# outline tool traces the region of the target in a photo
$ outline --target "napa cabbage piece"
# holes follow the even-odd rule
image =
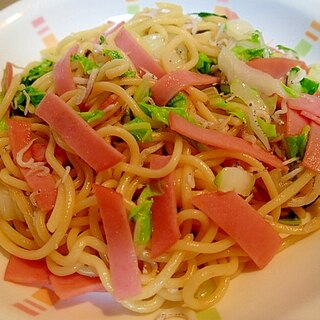
[[[21,83],[25,85],[25,86],[29,86],[42,76],[47,73],[53,70],[53,62],[47,59],[44,59],[44,60],[40,62],[34,67],[30,69],[27,75],[22,78]]]
[[[303,158],[308,140],[310,130],[310,126],[305,126],[302,131],[301,134],[287,137],[285,139],[287,146],[287,154],[288,158],[299,157],[299,158]]]
[[[292,68],[288,73],[287,81],[287,85],[298,93],[306,93],[312,95],[319,89],[319,81],[316,81],[311,79],[307,76],[307,72],[305,70],[298,66]]]
[[[196,65],[196,68],[200,73],[207,74],[211,73],[211,68],[214,63],[212,59],[208,57],[205,53],[201,52],[200,51],[198,61]]]
[[[95,121],[100,120],[104,117],[105,113],[104,111],[100,110],[91,110],[93,111],[78,112],[78,113],[82,119],[84,119],[87,123],[91,123]]]
[[[276,94],[282,97],[287,97],[288,95],[285,90],[283,84],[278,80],[266,73],[248,66],[245,62],[237,58],[232,52],[229,47],[224,47],[221,51],[218,56],[218,66],[220,69],[226,76],[229,82],[236,80],[240,80],[241,82],[245,83],[250,87],[256,89],[259,93],[263,93],[269,96]]]
[[[22,85],[17,92],[13,100],[13,109],[17,110],[18,109],[23,112],[25,112],[26,104],[31,103],[34,107],[38,106],[44,97],[46,93],[32,86],[30,86],[24,87],[26,86]]]
[[[152,128],[150,123],[138,117],[135,117],[135,118],[128,122],[123,125],[124,129],[125,129],[131,133],[137,141],[141,142],[152,141]]]
[[[92,70],[98,68],[99,66],[94,61],[89,58],[84,56],[77,53],[71,57],[71,62],[78,61],[83,69],[84,73],[87,74],[91,74]]]
[[[236,19],[232,20],[228,20],[225,25],[225,31],[228,36],[238,41],[248,39],[253,34],[255,30],[251,24],[247,21],[240,19]]]
[[[158,195],[158,193],[152,190],[148,184],[143,190],[140,195],[137,201],[137,206],[130,210],[129,219],[135,222],[134,235],[134,243],[137,245],[146,245],[149,241],[151,237],[152,232],[151,217],[151,208],[154,201],[153,201],[152,197]]]
[[[271,118],[269,112],[269,108],[265,105],[264,101],[260,96],[257,90],[255,90],[250,87],[245,83],[238,80],[234,80],[230,85],[231,92],[245,102],[248,107],[248,121],[251,128],[255,134],[260,140],[264,145],[267,150],[271,149],[267,134],[264,130],[266,127],[265,123],[260,120],[260,125],[258,119],[261,118],[267,123],[271,123]]]
[[[177,114],[186,119],[194,123],[194,120],[189,114],[187,110],[188,103],[187,102],[187,98],[184,94],[180,92],[175,96],[168,102],[167,106],[159,106],[152,104],[142,102],[138,104],[144,113],[153,119],[163,123],[167,125],[169,124],[168,118],[170,112]]]
[[[252,173],[246,171],[240,167],[224,167],[217,175],[214,182],[218,189],[220,191],[224,192],[233,191],[240,195],[245,196],[249,196],[252,192],[253,186],[254,188],[255,179]]]

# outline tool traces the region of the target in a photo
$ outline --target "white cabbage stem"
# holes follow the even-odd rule
[[[224,47],[221,51],[218,57],[218,65],[220,69],[226,76],[229,82],[231,82],[237,79],[243,82],[252,88],[256,89],[259,93],[263,93],[269,96],[276,94],[282,97],[288,97],[282,86],[281,82],[268,74],[259,70],[253,68],[249,66],[244,62],[240,60],[232,53],[228,47]]]

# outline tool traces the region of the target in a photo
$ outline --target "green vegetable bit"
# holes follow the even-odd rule
[[[129,218],[135,222],[134,235],[134,243],[138,245],[143,245],[147,244],[151,237],[152,232],[151,217],[151,209],[153,202],[152,197],[158,195],[158,193],[153,191],[148,184],[143,190],[140,195],[137,201],[137,206],[130,211]]]
[[[127,71],[121,75],[122,77],[135,78],[136,76],[136,72],[132,70],[129,70]]]
[[[298,93],[293,89],[287,86],[283,83],[281,82],[280,84],[284,90],[287,95],[292,98],[298,98],[300,96],[299,93]]]
[[[315,81],[312,80],[307,78],[303,78],[300,82],[301,86],[301,90],[303,93],[307,93],[311,95],[313,95],[318,90],[319,86],[319,82]]]
[[[292,226],[296,226],[301,225],[301,219],[292,211],[290,211],[288,215],[286,217],[282,217],[279,219],[279,223],[286,225]]]
[[[29,86],[39,78],[45,74],[53,70],[53,62],[49,60],[45,59],[44,60],[34,67],[30,69],[27,75],[23,77],[21,83],[25,85],[27,87]]]
[[[150,141],[152,140],[151,133],[152,135],[152,129],[150,123],[145,121],[139,117],[135,117],[134,119],[130,121],[123,125],[123,127],[133,135],[137,141],[141,142]]]
[[[251,35],[250,37],[250,41],[253,43],[258,44],[260,45],[263,41],[262,40],[262,35],[260,31],[259,30],[255,30]]]
[[[103,44],[107,41],[106,40],[104,35],[100,35],[99,40],[100,40],[100,44]]]
[[[98,68],[98,63],[97,65],[94,61],[87,57],[77,54],[76,54],[71,57],[71,62],[75,61],[79,61],[79,62],[82,67],[85,74],[90,74],[94,68],[95,69]]]
[[[123,57],[119,52],[115,50],[103,49],[102,51],[103,55],[110,57],[112,59],[123,59]]]
[[[247,114],[241,109],[239,104],[235,102],[226,102],[220,95],[210,98],[209,103],[216,108],[218,108],[224,110],[229,114],[234,116],[243,121],[246,121],[247,115]]]
[[[97,120],[99,120],[103,118],[105,114],[105,112],[101,110],[94,110],[92,111],[82,112],[78,112],[78,113],[81,117],[81,118],[85,120],[86,122],[91,123]]]
[[[276,45],[276,48],[281,51],[287,54],[289,54],[293,56],[294,58],[299,59],[299,55],[298,55],[297,51],[294,50],[294,49],[287,47],[283,45]]]
[[[144,79],[143,79],[138,86],[133,96],[133,99],[138,103],[142,102],[144,99],[150,96],[150,92],[151,84],[148,80]]]
[[[240,59],[244,60],[245,61],[249,61],[256,58],[263,58],[265,53],[266,48],[249,48],[242,46],[238,45],[234,47],[233,46],[232,50],[235,55]]]
[[[257,117],[258,125],[259,125],[261,129],[268,138],[276,138],[277,136],[276,125],[269,123],[267,123],[264,119]]]
[[[308,141],[308,137],[310,129],[310,127],[309,126],[305,126],[300,135],[290,136],[285,138],[286,143],[287,147],[287,154],[288,158],[298,157],[302,158],[304,155],[305,149]]]
[[[28,97],[30,97],[30,103],[35,106],[38,106],[45,95],[45,92],[43,92],[31,86],[29,86],[18,90],[13,100],[14,105],[14,109],[18,109],[24,112],[26,105]]]
[[[208,57],[205,53],[201,52],[200,51],[198,61],[196,65],[196,69],[201,73],[204,74],[208,74],[211,72],[211,68],[213,64],[213,60]]]
[[[168,104],[168,106],[159,106],[146,103],[143,102],[139,103],[139,107],[141,108],[144,113],[155,120],[159,121],[167,125],[169,124],[168,118],[170,112],[173,112],[188,120],[189,121],[194,122],[194,119],[188,114],[187,109],[187,98],[183,98],[182,95],[184,94],[180,93],[178,95],[173,98],[172,99]]]
[[[211,17],[211,16],[216,17],[220,17],[226,19],[228,19],[226,15],[221,15],[214,13],[204,12],[200,12],[198,13],[191,13],[191,15],[197,15],[202,18]]]
[[[1,131],[6,131],[8,130],[8,126],[7,122],[5,118],[2,118],[0,121],[0,131],[3,132]]]
[[[187,99],[186,95],[181,92],[179,93],[169,101],[168,106],[168,107],[179,108],[187,108]]]

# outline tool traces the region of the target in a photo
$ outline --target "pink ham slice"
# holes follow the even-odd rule
[[[311,95],[307,94],[300,94],[302,95],[298,98],[291,98],[287,99],[287,101],[288,107],[294,110],[304,111],[309,113],[315,116],[320,117],[320,96]]]
[[[59,97],[52,93],[47,93],[39,105],[36,110],[36,115],[41,118],[51,126],[77,155],[90,165],[94,170],[98,172],[111,167],[124,159],[124,155],[123,155],[109,144],[92,128],[70,107]]]
[[[263,72],[267,73],[273,77],[273,78],[280,79],[286,76],[287,72],[289,72],[292,68],[296,66],[300,66],[303,69],[308,70],[308,68],[304,62],[298,60],[286,58],[278,57],[274,57],[272,58],[259,58],[248,61],[247,64],[248,65]]]
[[[227,135],[217,131],[209,129],[202,128],[188,121],[182,117],[172,112],[169,115],[169,123],[172,130],[198,142],[215,147],[227,150],[234,151],[247,154],[273,167],[277,168],[281,168],[283,170],[287,170],[287,168],[279,158],[256,145],[254,145],[240,138]]]
[[[220,79],[216,77],[204,74],[197,73],[186,70],[177,70],[169,73],[164,76],[160,79],[156,81],[155,85],[151,89],[152,93],[152,97],[158,106],[163,106],[167,104],[177,93],[190,86],[199,86],[213,84],[218,83]]]
[[[180,232],[177,217],[177,204],[174,185],[174,174],[173,172],[165,177],[160,179],[158,183],[160,184],[163,192],[161,195],[153,197],[152,214],[152,225],[151,254],[152,257],[157,257],[163,253],[179,240],[181,235]],[[150,160],[150,168],[155,169],[159,169],[166,165],[170,159],[170,156],[153,155]]]
[[[302,130],[305,126],[309,124],[309,123],[308,119],[300,114],[298,111],[288,108],[286,115],[287,116],[286,127],[286,134],[287,136],[291,136],[300,134]]]
[[[264,268],[278,251],[283,242],[279,235],[273,229],[259,214],[256,210],[235,192],[229,192],[225,193],[219,192],[212,192],[193,197],[192,204],[201,210],[215,223],[239,244],[239,245],[249,256],[259,268]]]
[[[320,156],[320,125],[312,121],[310,125],[311,129],[310,130],[308,141],[302,164],[304,166],[307,168],[316,172],[319,174],[320,172],[320,160],[319,162]]]
[[[64,57],[59,60],[55,65],[53,71],[53,80],[56,92],[59,96],[67,92],[76,88],[73,78],[73,74],[71,68],[71,64],[70,60],[72,55],[73,55],[77,52],[79,47],[78,46],[74,46],[66,53]]]
[[[100,185],[95,185],[94,190],[97,200],[108,246],[108,257],[110,265],[111,281],[114,290],[113,294],[117,300],[121,300],[128,299],[141,292],[141,287],[140,272],[138,266],[138,262],[134,247],[132,236],[122,195],[112,189],[104,187]]]
[[[143,71],[143,72],[147,71],[153,74],[158,78],[161,78],[165,73],[160,65],[134,38],[123,26],[116,36],[114,40],[116,44],[132,61],[134,65],[138,71]]]

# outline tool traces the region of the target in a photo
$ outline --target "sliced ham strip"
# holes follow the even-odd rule
[[[58,297],[63,300],[68,299],[74,298],[86,293],[95,292],[106,292],[99,278],[100,277],[92,277],[84,276],[76,273],[71,275],[65,276],[57,276],[50,273],[49,280],[53,290]]]
[[[303,69],[308,70],[307,66],[303,61],[292,59],[280,57],[273,57],[269,58],[258,58],[251,60],[247,62],[247,65],[254,68],[266,73],[272,76],[273,78],[280,79],[286,76],[287,73],[294,67],[299,66]]]
[[[111,281],[114,292],[112,293],[117,300],[123,300],[131,298],[141,292],[141,288],[140,271],[138,267],[138,262],[134,246],[130,227],[122,195],[112,189],[104,187],[100,185],[95,185],[94,190],[97,200],[108,246],[108,257],[110,265]]]
[[[305,126],[309,124],[308,118],[307,120],[306,117],[301,115],[298,111],[288,108],[286,115],[287,116],[286,127],[286,134],[287,136],[291,136],[300,134],[302,130]]]
[[[216,77],[204,74],[197,73],[186,70],[177,70],[171,72],[167,74],[157,81],[151,89],[152,93],[152,97],[158,106],[163,106],[167,104],[177,93],[190,86],[197,86],[208,85],[218,83],[220,79]]]
[[[279,250],[283,242],[277,232],[261,217],[257,211],[240,196],[234,192],[212,192],[193,197],[192,204],[202,211],[215,223],[232,238],[237,242],[242,249],[246,252],[259,268],[264,268],[270,262],[273,257]]]
[[[46,122],[55,130],[74,152],[96,171],[98,172],[111,167],[124,159],[124,155],[123,155],[109,144],[92,128],[69,106],[59,97],[52,93],[47,93],[39,105],[36,110],[36,115],[43,119]]]
[[[59,96],[67,92],[76,88],[76,86],[73,79],[73,74],[71,68],[71,64],[70,60],[72,55],[73,55],[77,52],[79,47],[78,48],[78,45],[73,47],[66,53],[64,57],[59,60],[54,66],[53,73],[53,80],[56,92]]]
[[[276,156],[264,150],[258,146],[253,144],[238,137],[230,136],[214,130],[202,128],[188,121],[182,117],[172,112],[169,115],[169,120],[170,128],[174,131],[194,140],[204,144],[223,149],[242,153],[247,154],[273,167],[277,168],[281,168],[283,170],[287,170],[287,168],[280,159]]]
[[[309,113],[315,116],[320,117],[320,96],[311,95],[307,94],[300,94],[302,95],[298,98],[291,98],[287,99],[287,101],[288,107],[294,110],[304,111]]]
[[[320,125],[312,121],[310,125],[311,129],[310,130],[308,141],[305,152],[303,160],[302,165],[309,169],[314,171],[318,173],[319,175],[320,171]]]
[[[151,257],[157,257],[163,253],[181,238],[177,217],[177,204],[174,183],[174,174],[173,172],[158,181],[161,186],[162,194],[158,196],[153,196],[152,215],[152,230],[151,247]],[[171,156],[153,155],[150,160],[150,168],[155,169],[159,169],[166,165],[170,159]]]
[[[44,259],[40,260],[27,260],[19,258],[15,256],[11,255],[8,262],[5,272],[4,276],[4,280],[19,284],[32,286],[39,287],[48,286],[50,283],[49,278],[50,272],[47,267],[46,263]]]
[[[137,41],[123,26],[116,36],[114,40],[116,44],[132,61],[137,70],[145,72],[146,71],[150,72],[158,78],[161,78],[165,73],[161,66]]]

